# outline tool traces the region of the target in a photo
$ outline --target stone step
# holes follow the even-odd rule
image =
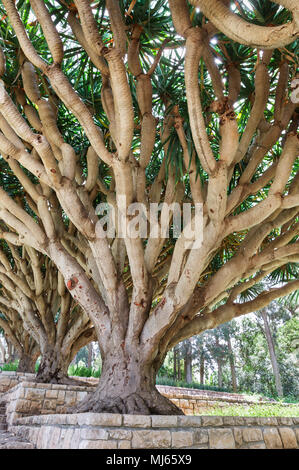
[[[6,416],[4,415],[0,415],[0,424],[5,423],[6,423]]]
[[[30,442],[18,441],[14,436],[10,436],[3,440],[2,440],[0,436],[0,450],[7,449],[33,449],[36,447],[31,443]]]

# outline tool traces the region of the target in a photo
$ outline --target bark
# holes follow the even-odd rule
[[[70,362],[70,358],[63,355],[60,349],[48,347],[42,354],[42,356],[38,371],[36,377],[37,382],[44,383],[66,383],[71,379],[68,379],[67,374],[68,367]]]
[[[181,380],[181,353],[179,349],[177,351],[177,379],[180,380]]]
[[[204,354],[201,354],[200,359],[200,384],[204,384],[205,365],[205,361]]]
[[[174,358],[174,362],[173,375],[175,381],[177,378],[177,348],[174,348],[173,350]]]
[[[1,342],[1,338],[0,341],[0,348],[1,358],[1,362],[5,363],[3,362],[5,362],[5,351],[4,347]]]
[[[14,346],[12,345],[10,341],[7,341],[8,349],[8,357],[6,362],[9,363],[14,362],[16,359],[17,358]]]
[[[218,387],[221,388],[222,388],[223,384],[222,375],[222,363],[221,359],[217,359],[218,376]]]
[[[18,372],[33,373],[35,373],[35,369],[36,357],[34,357],[25,353],[21,355],[19,362],[18,368]]]
[[[232,348],[230,336],[228,336],[227,341],[228,348],[229,354],[229,360],[231,372],[232,386],[234,392],[236,393],[237,391],[237,385],[236,370],[235,365],[234,356]]]
[[[191,383],[192,381],[192,356],[191,345],[190,340],[187,340],[185,355],[184,361],[184,365],[185,379],[187,383]]]
[[[102,372],[96,392],[91,397],[89,396],[76,406],[69,409],[69,413],[94,412],[100,412],[130,414],[139,414],[148,415],[152,414],[173,415],[183,415],[184,413],[168,399],[160,394],[155,386],[155,381],[157,369],[153,361],[150,363],[145,363],[141,358],[142,354],[138,349],[128,355],[121,349],[110,351],[103,360],[103,367]]]
[[[272,367],[275,380],[276,390],[279,397],[283,397],[283,391],[280,374],[279,368],[276,355],[274,343],[268,320],[266,311],[262,310],[261,312],[264,324],[265,333],[269,351]]]

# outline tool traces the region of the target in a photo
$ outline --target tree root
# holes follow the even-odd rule
[[[97,391],[91,396],[86,397],[83,401],[76,405],[68,408],[67,413],[82,413],[86,412],[103,413],[117,413],[124,414],[147,415],[153,414],[160,415],[184,415],[183,411],[168,399],[155,390],[150,392],[136,392],[126,396],[110,397],[105,396],[104,399]]]

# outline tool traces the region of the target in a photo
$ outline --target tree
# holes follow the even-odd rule
[[[278,363],[275,350],[275,347],[271,331],[268,320],[267,312],[266,309],[262,309],[261,312],[262,319],[263,319],[265,335],[267,340],[272,367],[275,380],[276,388],[277,393],[279,397],[283,397],[283,391],[280,374]]]
[[[232,321],[224,325],[223,326],[223,334],[227,344],[228,357],[229,361],[231,374],[232,388],[235,393],[237,392],[237,377],[235,363],[235,357],[232,345],[231,339],[234,335],[236,331],[236,326],[232,319]]]
[[[18,371],[19,372],[35,373],[35,365],[40,353],[38,345],[24,328],[21,320],[12,309],[6,309],[6,315],[0,314],[0,324],[9,343],[14,346],[19,358]],[[2,351],[4,363],[5,361],[5,351],[1,343],[0,346],[0,351]]]
[[[106,0],[93,5],[87,0],[18,2],[2,0],[3,28],[0,95],[0,148],[5,174],[11,170],[22,186],[27,205],[20,206],[5,188],[0,189],[0,216],[7,228],[0,235],[14,245],[32,247],[46,256],[56,265],[70,294],[89,317],[95,328],[103,362],[102,375],[95,395],[78,406],[79,411],[170,414],[183,413],[155,389],[155,377],[168,351],[181,341],[244,314],[260,309],[275,299],[299,288],[295,264],[298,259],[298,179],[296,157],[298,150],[296,105],[291,85],[295,70],[295,39],[298,34],[298,13],[295,0],[254,2],[254,7],[231,11],[226,4],[217,0],[211,2],[178,0],[137,2]],[[294,274],[278,286],[259,293],[250,301],[238,302],[241,293],[286,264]],[[184,228],[177,237],[176,230],[178,222],[169,206],[176,203],[181,211],[188,205]],[[116,215],[116,237],[104,229],[113,217],[112,208]],[[111,212],[101,220],[98,203],[110,203]],[[203,242],[194,228],[200,213],[199,207],[202,211]],[[148,208],[163,202],[161,213],[151,218]],[[12,59],[7,72],[4,67],[6,58]],[[165,229],[171,223],[170,238]],[[151,228],[149,235],[140,229]]]
[[[0,250],[0,281],[2,286],[0,290],[0,324],[9,340],[17,352],[20,359],[18,371],[34,372],[34,366],[38,357],[41,353],[41,359],[37,375],[37,381],[49,383],[65,382],[67,378],[67,370],[71,361],[81,347],[90,342],[94,337],[94,330],[88,316],[77,306],[65,286],[61,275],[54,264],[43,255],[38,253],[34,248],[27,246],[19,249],[9,242],[5,242]]]
[[[188,339],[184,341],[184,376],[185,380],[188,384],[192,382],[192,344],[190,339]]]

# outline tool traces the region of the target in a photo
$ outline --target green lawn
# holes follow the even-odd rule
[[[267,405],[251,404],[253,405],[234,405],[222,407],[218,407],[199,414],[204,415],[231,416],[254,417],[299,417],[299,406],[298,404],[287,406],[283,406],[279,404]]]

